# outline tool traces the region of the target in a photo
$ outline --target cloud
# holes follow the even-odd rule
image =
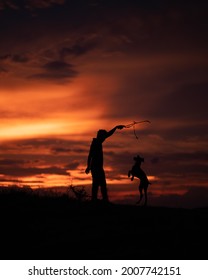
[[[2,10],[8,8],[16,10],[19,8],[16,2],[16,1],[11,0],[7,0],[3,1],[5,0],[0,0],[0,10]]]
[[[43,66],[42,68],[46,69],[48,71],[61,71],[66,70],[73,67],[73,65],[66,63],[62,61],[52,61],[44,65]]]
[[[76,162],[72,162],[66,165],[65,168],[71,170],[76,170],[77,168],[80,164],[81,163],[74,161]]]
[[[25,63],[29,61],[29,57],[25,54],[5,54],[0,56],[0,60],[5,61],[9,61],[19,63]]]
[[[24,63],[29,61],[29,58],[25,55],[20,54],[16,54],[12,56],[12,60],[15,62],[20,63]]]
[[[160,158],[158,157],[154,157],[151,159],[151,163],[154,164],[158,164],[160,160]]]
[[[59,52],[60,52],[60,56],[62,59],[67,57],[70,56],[80,56],[84,55],[93,50],[99,45],[99,41],[98,36],[88,36],[90,35],[86,36],[87,37],[82,36],[76,40],[76,42],[70,46],[67,46],[67,45],[61,48]]]
[[[169,194],[161,191],[159,195],[154,193],[153,189],[154,185],[150,185],[148,192],[148,205],[150,206],[182,208],[195,208],[208,207],[208,190],[207,186],[205,187],[200,187],[196,185],[192,187],[188,188],[180,194],[175,193]],[[113,185],[109,191],[109,195],[114,202],[120,203],[131,204],[135,205],[138,200],[139,193],[138,188],[133,187],[133,188],[129,185],[125,185],[123,189],[116,185]]]
[[[1,165],[5,166],[16,165],[14,166],[18,165],[21,165],[27,163],[27,161],[22,160],[8,159],[1,159],[0,162],[0,166],[3,166]]]
[[[44,9],[54,5],[57,4],[61,5],[64,4],[65,0],[29,0],[17,1],[20,3],[16,3],[18,2],[14,0],[0,0],[0,10],[3,9],[7,9],[7,8],[16,10],[23,9],[30,9],[28,10],[35,9]]]
[[[84,141],[68,140],[54,138],[50,138],[46,139],[36,138],[38,139],[33,139],[14,141],[10,143],[2,143],[2,151],[3,149],[2,157],[5,157],[0,160],[0,166],[5,169],[9,168],[10,166],[14,168],[17,166],[23,167],[27,167],[44,168],[50,166],[58,166],[64,170],[72,168],[79,163],[85,164],[87,160],[87,156],[89,148],[88,144]]]
[[[66,169],[53,166],[44,168],[32,167],[22,167],[14,165],[15,166],[6,167],[0,166],[0,173],[5,175],[7,176],[20,177],[35,176],[43,174],[69,175],[70,174],[66,172]]]
[[[3,74],[8,72],[5,68],[0,65],[0,74]]]
[[[157,197],[151,195],[149,201],[151,205],[156,206],[174,207],[189,208],[208,207],[208,188],[196,186],[189,188],[187,192],[186,192],[182,195],[175,195],[177,194],[171,195],[161,195]]]
[[[181,181],[181,183],[188,185],[189,184],[193,184],[197,179],[199,183],[208,179],[207,174],[207,170],[206,172],[207,166],[208,155],[205,151],[198,152],[194,150],[191,152],[185,152],[183,151],[175,153],[169,151],[169,153],[164,153],[162,149],[159,149],[156,157],[151,152],[145,152],[145,161],[143,165],[144,168],[147,168],[151,173],[150,175],[160,176],[160,178],[164,178],[163,180],[167,180],[165,178],[172,177],[178,178],[178,182]],[[189,177],[189,180],[186,179]]]
[[[51,153],[60,154],[69,154],[67,153],[71,152],[71,148],[56,147],[52,147],[51,151],[53,152]]]
[[[26,8],[39,8],[37,9],[47,8],[53,5],[57,4],[61,5],[65,3],[65,0],[29,0],[25,5]]]
[[[207,96],[208,88],[208,82],[200,83],[196,83],[194,84],[190,82],[189,84],[183,85],[171,93],[164,96],[160,98],[159,102],[161,102],[164,109],[160,111],[160,117],[170,118],[174,118],[190,120],[190,119],[197,120],[203,120],[206,118],[207,114],[208,94]],[[200,109],[200,115],[199,112],[199,107]]]
[[[74,65],[61,61],[52,61],[45,64],[41,67],[44,71],[41,72],[33,75],[29,76],[29,78],[35,79],[56,80],[54,81],[61,80],[68,80],[77,76],[78,74],[78,72],[72,68],[74,68]]]
[[[10,183],[26,184],[43,184],[44,182],[45,181],[37,180],[26,180],[12,179],[9,177],[3,177],[5,178],[0,178],[0,182],[4,183],[4,182],[9,184]]]

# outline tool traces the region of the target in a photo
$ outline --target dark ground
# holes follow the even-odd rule
[[[174,259],[178,260],[189,259],[197,260],[202,259],[207,259],[208,243],[208,231],[207,226],[208,208],[194,209],[186,209],[151,207],[145,207],[111,204],[107,205],[100,203],[94,206],[89,202],[81,202],[70,199],[66,196],[56,197],[43,197],[21,192],[12,192],[8,193],[0,192],[0,199],[1,223],[0,236],[1,240],[0,259],[43,259],[71,260],[76,259],[80,260],[87,259],[147,259]]]

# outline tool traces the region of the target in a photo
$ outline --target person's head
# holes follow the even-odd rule
[[[138,155],[137,156],[133,158],[137,163],[139,163],[144,162],[144,158],[143,158]]]
[[[101,130],[98,130],[97,134],[97,138],[100,139],[105,139],[107,135],[107,131],[103,129],[99,129]]]

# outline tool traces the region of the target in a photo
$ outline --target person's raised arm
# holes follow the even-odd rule
[[[119,126],[115,126],[114,128],[107,132],[106,138],[111,137],[109,136],[113,135],[117,128],[118,129],[122,129],[126,126],[124,125],[117,125]]]

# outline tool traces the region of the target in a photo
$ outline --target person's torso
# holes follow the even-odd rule
[[[92,159],[91,164],[92,168],[102,168],[103,166],[103,153],[102,142],[98,140],[96,139],[98,138],[94,138],[93,140],[91,150],[92,148]]]

